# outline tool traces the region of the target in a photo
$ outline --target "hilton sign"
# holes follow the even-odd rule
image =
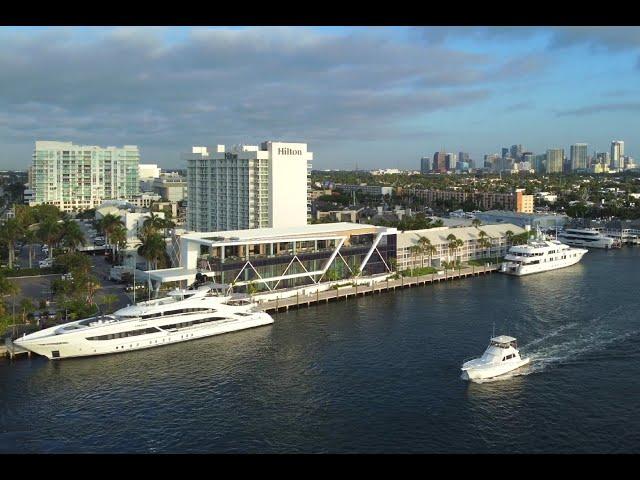
[[[302,155],[302,150],[295,150],[287,147],[281,148],[283,147],[279,147],[277,153],[280,155]]]

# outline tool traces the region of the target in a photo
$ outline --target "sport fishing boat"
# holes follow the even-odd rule
[[[273,323],[272,316],[258,309],[248,298],[235,295],[226,295],[209,286],[205,285],[192,289],[177,289],[169,292],[167,297],[142,302],[120,309],[110,315],[96,316],[48,328],[22,337],[13,342],[18,346],[51,359],[58,359],[116,353],[155,347],[256,327]]]
[[[490,343],[482,357],[464,362],[462,366],[462,378],[466,380],[476,380],[487,379],[499,376],[521,367],[529,363],[531,358],[526,358],[522,359],[518,350],[516,338],[504,335],[501,335],[490,339]]]
[[[509,274],[519,276],[551,270],[567,267],[578,263],[589,250],[582,248],[574,248],[564,244],[557,240],[548,240],[538,229],[537,234],[534,239],[529,239],[527,243],[523,245],[516,245],[511,247],[505,256],[500,268],[500,272]]]
[[[557,234],[557,239],[568,245],[575,246],[593,248],[600,248],[607,249],[619,247],[618,243],[612,238],[606,236],[597,230],[588,228],[581,229],[575,228],[567,228]]]

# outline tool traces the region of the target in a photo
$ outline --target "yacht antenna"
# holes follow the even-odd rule
[[[495,336],[495,320],[493,323],[492,338],[496,337]]]
[[[134,262],[133,275],[133,303],[135,306],[136,300],[135,302],[136,296],[136,288],[135,275],[136,267]]]

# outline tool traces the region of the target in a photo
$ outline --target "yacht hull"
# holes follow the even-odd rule
[[[510,372],[522,367],[530,362],[530,357],[513,362],[504,362],[506,364],[486,366],[488,367],[464,368],[462,370],[462,378],[466,380],[481,380],[494,378]]]
[[[577,255],[569,258],[537,264],[529,264],[525,265],[519,264],[514,264],[507,261],[501,265],[500,272],[516,276],[520,276],[554,270],[571,266],[579,262],[587,251],[586,249],[575,249]]]
[[[249,317],[245,317],[240,320],[236,319],[223,320],[173,331],[159,330],[153,333],[131,337],[116,338],[111,340],[97,341],[88,340],[85,332],[76,332],[63,335],[43,335],[44,331],[18,339],[14,343],[39,355],[55,360],[78,357],[92,356],[146,349],[176,343],[267,325],[273,323],[271,316],[264,312],[257,312]],[[135,324],[135,328],[153,328],[153,322],[140,322]]]

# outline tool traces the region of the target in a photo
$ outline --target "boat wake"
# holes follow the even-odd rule
[[[628,306],[622,311],[622,306],[586,322],[573,322],[559,327],[521,347],[521,354],[523,358],[530,357],[530,363],[518,369],[503,375],[489,379],[474,380],[474,383],[488,383],[507,380],[515,377],[543,372],[556,366],[573,362],[589,354],[604,350],[611,345],[623,342],[633,337],[640,335],[640,330],[636,329],[624,332],[612,330],[610,319],[614,317],[636,316],[638,305]]]

